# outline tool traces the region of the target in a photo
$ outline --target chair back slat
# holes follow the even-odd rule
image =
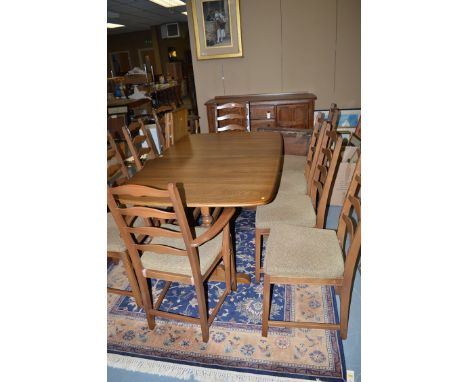
[[[333,128],[336,129],[338,120],[340,116],[340,111],[338,108],[336,103],[332,103],[329,110],[327,118],[327,121],[331,123]]]
[[[313,152],[312,159],[309,163],[308,159],[305,164],[306,168],[306,172],[305,172],[307,187],[307,192],[310,196],[310,190],[313,180],[313,176],[316,170],[320,155],[324,146],[325,148],[329,138],[326,138],[326,133],[330,131],[331,126],[327,121],[323,121],[320,129],[318,133],[316,144]]]
[[[198,249],[191,246],[195,236],[195,229],[188,224],[186,212],[186,207],[183,203],[177,186],[173,183],[169,183],[167,189],[160,189],[139,185],[130,185],[108,188],[108,206],[116,222],[129,253],[136,272],[143,275],[146,271],[141,261],[142,252],[148,251],[157,255],[187,256],[193,273],[194,277],[201,278],[200,263]],[[162,226],[154,219],[176,219],[179,225],[180,233],[167,227]],[[171,204],[175,212],[168,212],[157,208],[155,202],[166,199],[165,205]],[[167,245],[159,242],[158,237],[180,239],[180,246],[174,247],[175,244]],[[128,216],[136,216],[141,219],[133,219],[140,224],[129,224],[130,220],[124,218]],[[124,200],[134,200],[136,206],[125,205]],[[146,238],[144,242],[137,239],[142,236]]]
[[[318,112],[315,119],[314,123],[314,127],[310,140],[307,153],[307,162],[310,162],[312,160],[314,152],[317,146],[317,143],[319,135],[323,122],[324,122],[323,117],[323,113],[319,112]],[[306,170],[307,172],[308,167],[306,162]]]
[[[231,119],[240,119],[241,121],[245,117],[240,114],[227,114],[222,116],[221,116],[216,119],[219,121],[221,121]]]
[[[129,179],[129,173],[124,161],[122,154],[111,134],[108,131],[107,136],[107,143],[108,147],[107,154],[107,178],[108,184],[112,185],[116,182],[122,182]]]
[[[316,206],[316,228],[324,228],[326,211],[328,205],[332,190],[336,173],[338,169],[338,164],[341,152],[342,142],[342,137],[337,134],[336,131],[331,131],[325,134],[329,136],[327,144],[328,146],[323,153],[323,162],[318,164],[318,168],[314,175],[314,180],[321,184],[322,184],[322,190],[319,194],[319,188],[315,183],[311,188],[311,195],[314,206]],[[328,149],[332,154],[331,158],[327,153]]]
[[[139,207],[128,207],[123,209],[121,213],[126,216],[138,216],[147,218],[164,219],[176,219],[176,216],[174,212],[169,212],[155,208]]]
[[[333,129],[329,122],[325,122],[326,124],[325,128],[322,129],[320,138],[319,139],[319,146],[317,149],[311,164],[311,168],[307,182],[307,187],[308,195],[311,196],[314,208],[317,209],[318,200],[315,193],[315,188],[316,184],[315,181],[322,181],[323,186],[324,180],[320,178],[323,171],[323,164],[330,163],[325,160],[331,156],[326,154],[327,150],[334,142],[331,140]]]
[[[361,183],[360,168],[360,157],[357,163],[345,198],[340,216],[337,230],[337,234],[340,244],[344,251],[347,235],[356,232],[357,226],[360,224],[361,216],[360,187]],[[354,233],[351,239],[352,243],[355,233]],[[350,224],[354,227],[351,228]]]
[[[337,235],[339,242],[345,256],[345,261],[344,278],[345,282],[351,283],[360,253],[361,245],[361,203],[360,199],[361,189],[361,160],[359,158],[356,164],[355,170],[347,192],[339,220]],[[350,240],[348,247],[346,244],[348,236]]]
[[[214,119],[216,132],[237,131],[250,131],[250,121],[249,102],[241,103],[229,102],[221,105],[217,104],[215,108],[215,114]]]
[[[226,131],[233,130],[245,131],[245,127],[240,125],[234,124],[229,124],[217,129],[218,132],[222,132]]]
[[[235,108],[239,108],[243,109],[246,108],[246,104],[245,104],[230,102],[231,103],[227,103],[220,105],[216,105],[216,109],[219,110],[230,109]]]
[[[122,127],[122,131],[136,166],[137,170],[141,170],[145,161],[149,159],[154,159],[157,155],[157,150],[148,127],[144,125],[143,121],[140,119],[137,121],[131,122],[130,125]]]
[[[135,244],[134,247],[136,250],[144,252],[148,251],[157,253],[173,255],[178,256],[187,256],[187,251],[179,248],[172,247],[167,245],[159,244]]]
[[[140,185],[128,185],[127,187],[123,187],[113,188],[111,193],[114,195],[124,195],[128,194],[133,196],[140,197],[166,198],[170,197],[167,190],[158,189]]]
[[[178,231],[174,231],[166,228],[154,227],[129,227],[128,226],[127,231],[134,234],[139,234],[151,236],[161,236],[171,238],[180,239],[182,238],[182,234]]]

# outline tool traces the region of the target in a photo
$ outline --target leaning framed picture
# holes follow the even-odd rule
[[[199,60],[223,58],[242,57],[242,47],[240,13],[239,0],[192,0],[191,4],[195,35],[197,54]]]

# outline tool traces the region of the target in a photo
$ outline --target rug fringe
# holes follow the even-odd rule
[[[221,381],[232,382],[312,382],[309,380],[292,378],[278,377],[264,375],[245,373],[241,373],[227,370],[206,368],[179,364],[145,359],[109,353],[107,355],[108,359],[107,363],[109,367],[134,371],[162,376],[178,378],[184,380],[189,380],[192,376],[196,381],[205,382],[219,382]],[[319,378],[312,380],[314,382],[322,382]]]

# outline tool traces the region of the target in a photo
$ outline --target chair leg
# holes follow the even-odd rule
[[[152,330],[155,328],[155,317],[149,312],[152,308],[152,298],[150,294],[152,289],[149,289],[148,283],[151,281],[142,275],[137,277],[140,287],[141,294],[143,302],[143,307],[145,311],[147,319],[149,329]]]
[[[347,337],[348,326],[349,316],[350,301],[351,295],[351,290],[350,286],[343,285],[340,295],[340,335],[342,339],[346,339]]]
[[[255,232],[255,273],[256,283],[258,284],[260,280],[260,266],[261,262],[262,242],[262,235],[256,227]]]
[[[223,230],[223,261],[225,269],[225,275],[226,289],[229,294],[232,289],[232,273],[231,266],[232,262],[231,261],[230,239],[229,224]]]
[[[231,266],[231,278],[232,288],[231,286],[232,291],[237,291],[237,277],[235,259],[235,254],[232,243],[232,235],[230,235],[229,246]]]
[[[262,335],[263,337],[267,337],[268,329],[268,323],[270,311],[270,295],[271,291],[270,276],[266,274],[264,274],[264,285],[263,304],[262,327]]]
[[[129,255],[127,251],[123,252],[121,252],[121,258],[123,262],[124,267],[126,271],[130,286],[132,290],[133,296],[137,305],[140,307],[143,307],[143,302],[141,296],[141,294],[133,267],[132,267]]]
[[[197,297],[199,309],[199,317],[201,330],[202,334],[202,339],[204,343],[208,342],[209,338],[209,327],[208,322],[207,303],[205,295],[205,291],[203,283],[200,278],[197,280],[195,280],[195,286]]]

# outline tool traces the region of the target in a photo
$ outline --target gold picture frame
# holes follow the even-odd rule
[[[195,36],[197,55],[197,60],[239,57],[243,57],[242,46],[240,12],[240,0],[192,0],[191,5]]]

